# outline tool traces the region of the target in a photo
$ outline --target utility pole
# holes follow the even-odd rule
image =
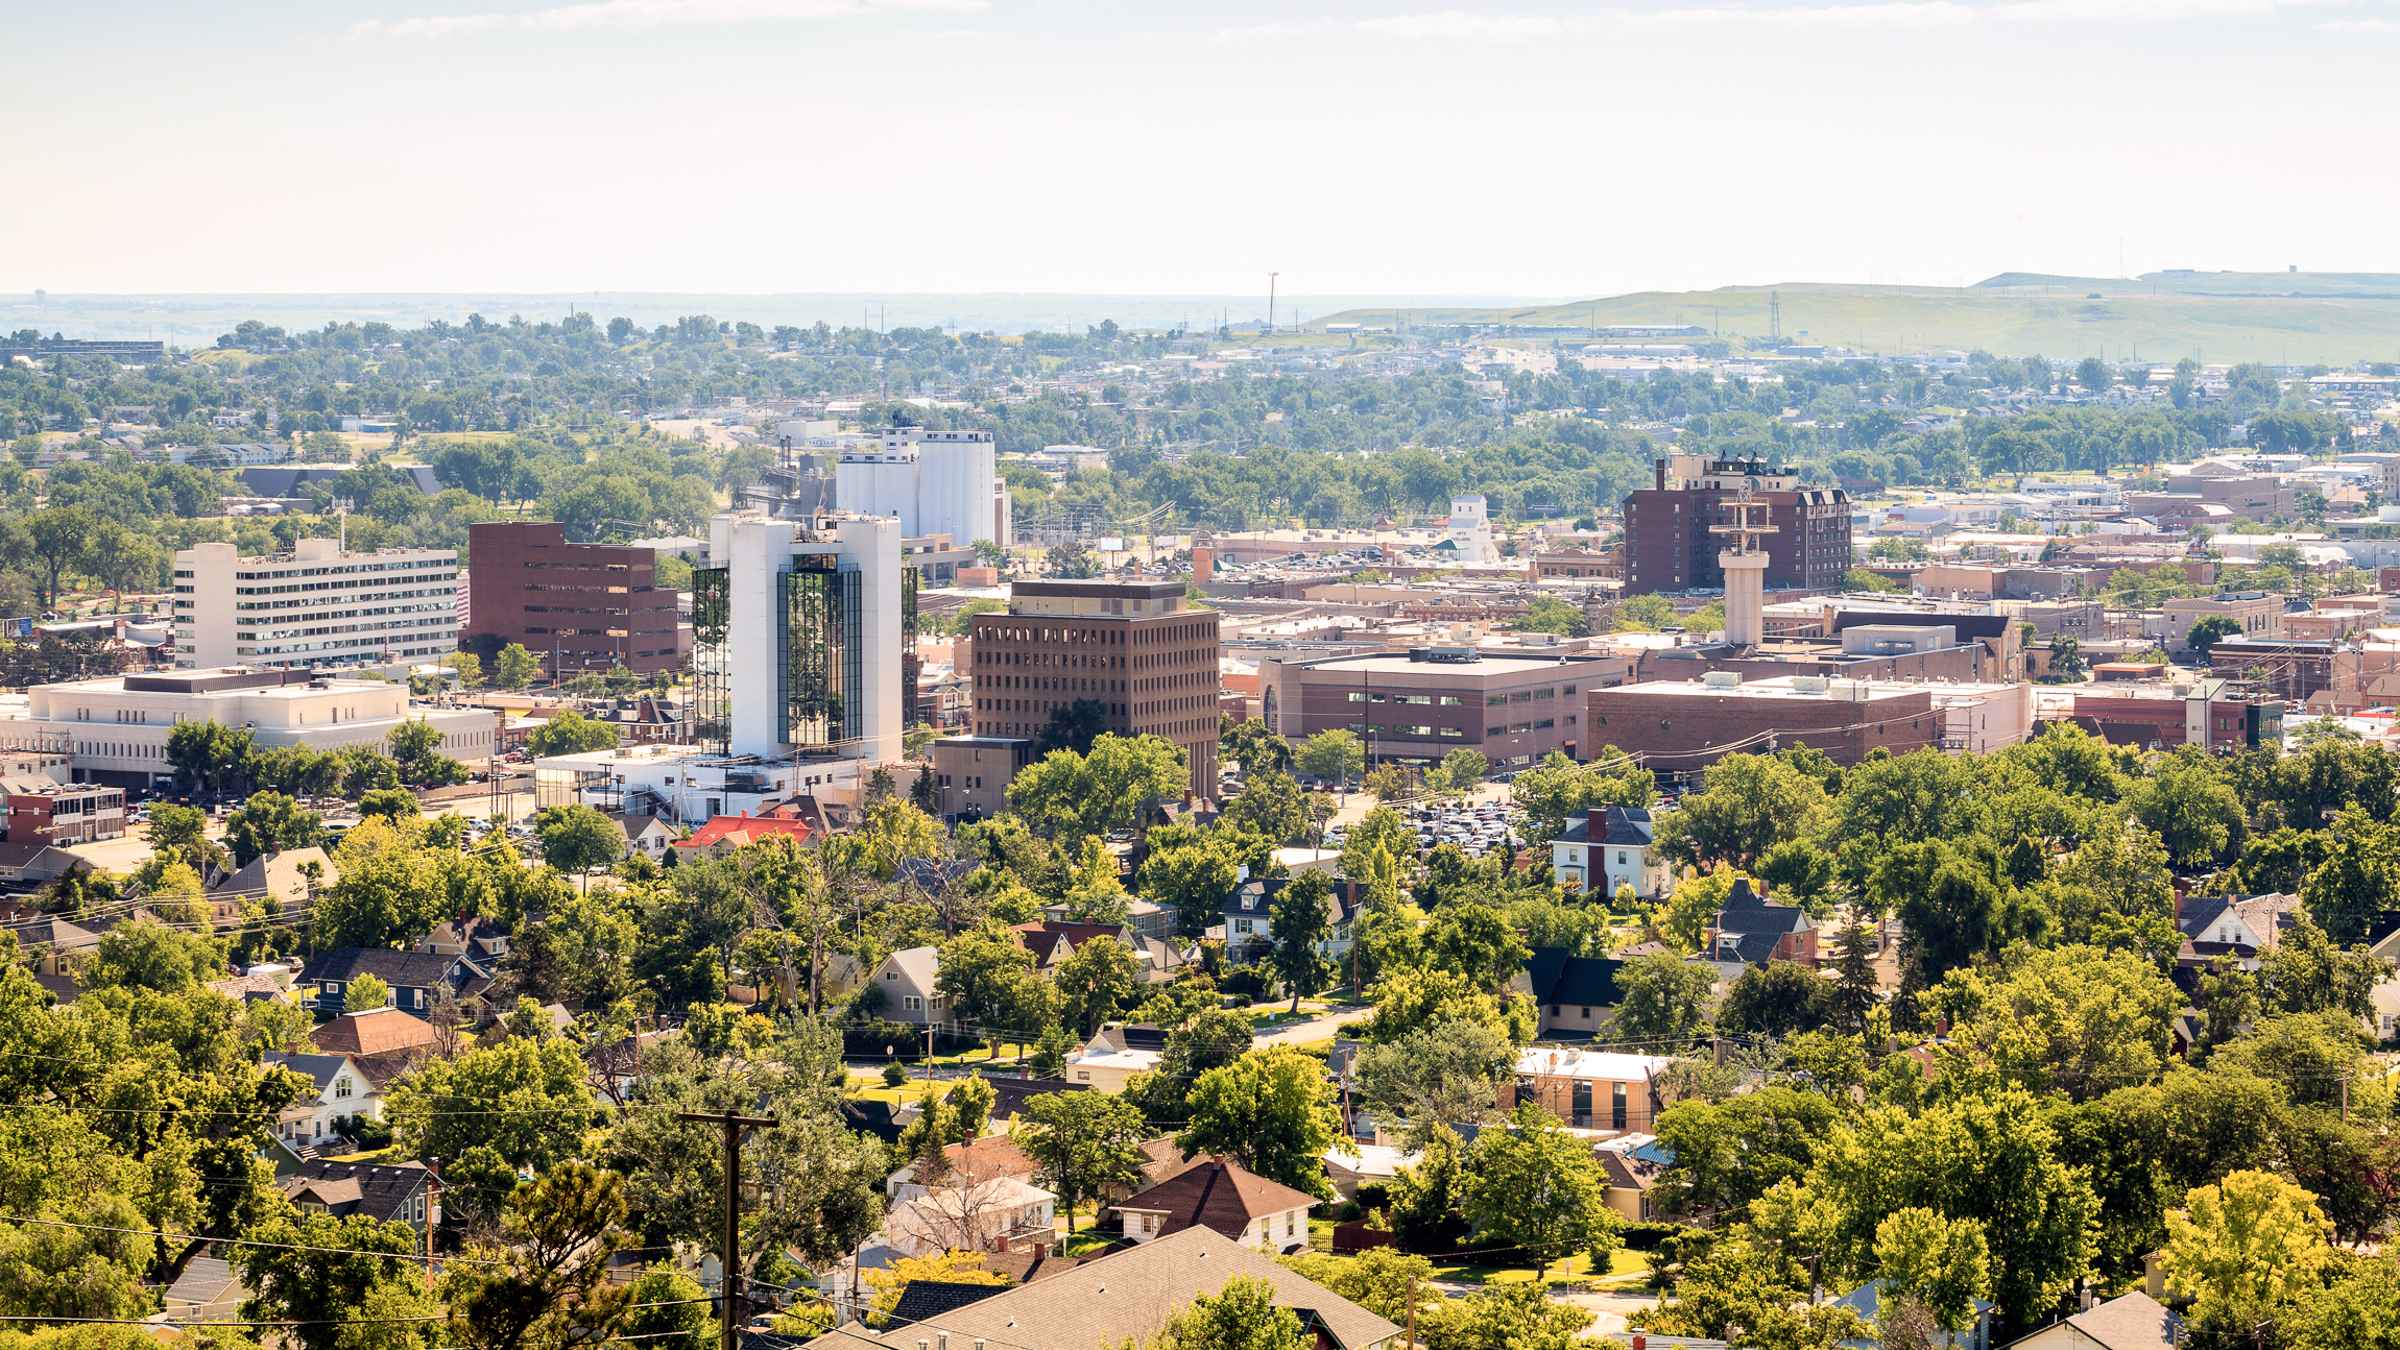
[[[714,1113],[678,1111],[678,1120],[719,1124],[723,1131],[724,1206],[721,1245],[721,1282],[720,1343],[723,1350],[737,1350],[742,1322],[741,1268],[739,1226],[740,1201],[739,1160],[742,1128],[746,1127],[772,1129],[778,1123],[771,1118],[739,1115],[730,1112]]]

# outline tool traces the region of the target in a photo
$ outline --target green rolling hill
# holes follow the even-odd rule
[[[2210,273],[2173,271],[2126,280],[2004,273],[1967,288],[1802,283],[1680,292],[1643,292],[1558,305],[1510,309],[1382,309],[1345,311],[1311,323],[1517,323],[1530,325],[1697,324],[1729,337],[1764,337],[1769,331],[1769,293],[1778,295],[1787,339],[1884,353],[1953,349],[2068,360],[2097,355],[2113,363],[2139,359],[2170,362],[2189,355],[2210,363],[2246,361],[2335,365],[2361,361],[2400,361],[2400,274],[2326,273]]]

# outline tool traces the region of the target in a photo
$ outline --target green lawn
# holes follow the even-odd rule
[[[1588,1255],[1579,1253],[1563,1261],[1554,1263],[1542,1273],[1543,1283],[1550,1284],[1595,1280],[1604,1282],[1627,1276],[1647,1277],[1649,1266],[1641,1253],[1621,1248],[1612,1253],[1608,1268],[1595,1277]],[[1438,1279],[1481,1284],[1525,1283],[1534,1279],[1536,1273],[1524,1266],[1467,1265],[1435,1266],[1434,1277]]]

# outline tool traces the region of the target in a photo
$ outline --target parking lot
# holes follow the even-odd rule
[[[1452,843],[1470,855],[1478,855],[1498,849],[1511,838],[1521,839],[1521,826],[1513,807],[1504,799],[1497,796],[1407,803],[1395,807],[1416,831],[1421,851],[1429,851],[1443,843]],[[1327,828],[1325,847],[1339,850],[1348,832],[1348,824],[1337,823]]]

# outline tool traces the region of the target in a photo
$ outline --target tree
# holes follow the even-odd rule
[[[347,1012],[364,1012],[391,1006],[392,990],[386,982],[370,973],[361,973],[354,976],[345,986],[343,992],[343,1009]]]
[[[2152,962],[2132,954],[2085,947],[2014,950],[2005,968],[1956,969],[1928,997],[1929,1006],[1951,1025],[1948,1050],[2037,1091],[2062,1091],[2079,1101],[2124,1084],[2146,1081],[2160,1072],[2168,1052],[2169,1024],[2184,1000]]]
[[[1393,1040],[1365,1046],[1352,1066],[1356,1104],[1413,1146],[1421,1146],[1433,1130],[1479,1123],[1494,1114],[1500,1082],[1516,1061],[1515,1048],[1506,1035],[1483,1024],[1445,1020],[1417,1028]]]
[[[491,1041],[450,1060],[431,1059],[394,1083],[386,1102],[396,1144],[411,1156],[445,1159],[445,1200],[470,1222],[494,1222],[522,1172],[540,1174],[582,1155],[587,1132],[597,1121],[597,1108],[579,1048],[566,1038],[516,1038]]]
[[[2373,990],[2391,973],[2390,965],[2361,944],[2337,949],[2321,927],[2304,915],[2295,915],[2282,925],[2277,945],[2262,956],[2258,982],[2275,1007],[2285,1012],[2310,1013],[2333,1011],[2364,1019],[2373,1013]]]
[[[418,787],[435,787],[452,785],[466,781],[464,767],[441,751],[442,734],[424,719],[403,722],[388,734],[387,743],[403,784]]]
[[[2225,637],[2238,636],[2242,631],[2239,622],[2225,615],[2207,615],[2195,622],[2186,634],[2186,646],[2204,660],[2209,658],[2215,645]]]
[[[1042,731],[1035,739],[1034,751],[1044,754],[1061,749],[1088,755],[1096,738],[1107,730],[1109,723],[1108,705],[1096,699],[1078,698],[1051,711]]]
[[[23,538],[39,568],[41,604],[45,610],[55,609],[62,579],[70,571],[83,570],[94,561],[94,545],[104,532],[102,519],[87,507],[67,506],[38,510],[25,519]]]
[[[583,753],[612,748],[620,742],[617,729],[609,723],[586,717],[572,709],[564,709],[555,713],[527,736],[527,750],[536,757]]]
[[[443,1338],[465,1350],[516,1350],[527,1346],[575,1344],[586,1336],[609,1337],[621,1333],[632,1302],[628,1288],[607,1279],[612,1257],[632,1241],[623,1230],[629,1212],[623,1178],[578,1160],[559,1163],[508,1197],[500,1245],[476,1247],[472,1262],[452,1262],[443,1284],[450,1316]]]
[[[1490,760],[1480,751],[1463,747],[1449,751],[1443,757],[1434,773],[1428,775],[1428,786],[1453,793],[1465,793],[1481,783],[1490,771]]]
[[[1040,1167],[1043,1185],[1057,1194],[1072,1228],[1074,1212],[1080,1204],[1137,1186],[1145,1159],[1141,1146],[1148,1135],[1148,1125],[1138,1108],[1124,1097],[1100,1092],[1039,1093],[1027,1100],[1013,1138]]]
[[[2004,1321],[2020,1326],[2034,1323],[2091,1270],[2098,1201],[2086,1172],[2059,1158],[2059,1139],[2038,1100],[2020,1088],[1939,1101],[1914,1114],[1894,1105],[1873,1105],[1832,1127],[1814,1159],[1806,1189],[1830,1202],[1838,1221],[1829,1239],[1831,1264],[1842,1269],[1869,1269],[1875,1232],[1888,1215],[1913,1207],[1983,1223],[1992,1271],[1992,1296]]]
[[[1583,1334],[1592,1322],[1584,1308],[1552,1298],[1533,1281],[1487,1284],[1460,1298],[1425,1299],[1418,1316],[1419,1340],[1426,1350],[1600,1350],[1614,1343]]]
[[[1292,879],[1274,898],[1270,912],[1270,965],[1292,993],[1292,1011],[1297,1014],[1302,998],[1319,992],[1334,978],[1334,968],[1320,949],[1332,937],[1331,884],[1323,870],[1310,870]]]
[[[2388,1257],[2337,1256],[2335,1278],[2323,1289],[2305,1296],[2277,1328],[2285,1350],[2400,1350],[2400,1271]]]
[[[161,1243],[138,1208],[119,1194],[86,1197],[69,1216],[0,1228],[0,1305],[17,1318],[104,1319],[138,1320],[153,1311],[153,1296],[142,1280],[156,1262]]]
[[[545,863],[563,872],[583,874],[613,863],[627,851],[625,831],[605,813],[586,805],[571,803],[541,808],[532,821]]]
[[[621,1339],[654,1350],[707,1350],[718,1341],[717,1325],[705,1290],[693,1278],[669,1264],[659,1263],[640,1273],[627,1288]]]
[[[2322,861],[2307,873],[2299,892],[2309,914],[2337,944],[2357,943],[2366,940],[2377,917],[2400,900],[2400,839],[2396,839],[2392,827],[2354,806],[2340,809],[2329,829]]]
[[[1104,934],[1088,939],[1074,948],[1057,969],[1053,979],[1062,1000],[1067,1024],[1086,1037],[1135,1001],[1143,987],[1144,963],[1115,936]]]
[[[1459,974],[1477,987],[1497,992],[1522,973],[1531,950],[1510,923],[1510,916],[1490,906],[1469,901],[1441,903],[1419,936],[1420,959],[1429,967]]]
[[[2199,755],[2176,754],[2160,760],[2152,776],[2134,785],[2127,795],[2127,804],[2135,818],[2159,835],[2174,863],[2187,868],[2205,867],[2228,857],[2244,833],[2246,814],[2239,796],[2215,766]]]
[[[250,1230],[250,1240],[230,1247],[227,1258],[252,1294],[241,1306],[244,1318],[292,1320],[288,1333],[305,1350],[352,1350],[343,1325],[373,1305],[392,1313],[391,1297],[411,1293],[421,1273],[404,1259],[421,1253],[422,1241],[407,1224],[355,1215],[342,1218],[304,1211],[286,1202],[271,1206],[270,1217]],[[405,1315],[433,1316],[441,1311],[429,1302]]]
[[[1875,957],[1879,943],[1875,930],[1864,923],[1855,922],[1839,931],[1835,940],[1835,987],[1833,1002],[1836,1018],[1843,1028],[1854,1031],[1863,1028],[1868,1012],[1880,1002],[1880,982],[1874,967]]]
[[[1137,885],[1144,896],[1174,913],[1178,932],[1196,935],[1220,919],[1225,901],[1240,882],[1238,860],[1212,836],[1199,842],[1151,850],[1136,873]]]
[[[1824,1026],[1837,1018],[1836,989],[1831,981],[1794,962],[1772,960],[1762,966],[1749,968],[1732,983],[1717,1013],[1717,1025],[1726,1032],[1748,1032],[1780,1037]]]
[[[512,642],[500,649],[494,660],[491,682],[496,687],[509,690],[520,690],[529,686],[539,672],[539,661],[521,644]]]
[[[1942,1332],[1959,1333],[1974,1323],[1977,1303],[1989,1295],[1991,1285],[1987,1246],[1982,1224],[1970,1219],[1948,1219],[1927,1208],[1913,1207],[1893,1212],[1877,1226],[1872,1249],[1885,1286],[1884,1297],[1900,1297],[1925,1309]]]
[[[2311,1193],[2267,1171],[2241,1170],[2187,1192],[2185,1208],[2167,1215],[2169,1238],[2161,1263],[2168,1289],[2192,1301],[2194,1324],[2222,1334],[2245,1335],[2276,1320],[2305,1292],[2316,1286],[2332,1260],[2331,1227]]]
[[[1289,774],[1269,770],[1249,774],[1241,791],[1222,808],[1222,824],[1261,836],[1277,845],[1295,844],[1307,839],[1313,822],[1309,793]]]
[[[1769,1084],[1720,1102],[1696,1098],[1674,1102],[1659,1115],[1655,1130],[1675,1160],[1659,1179],[1659,1199],[1670,1210],[1703,1214],[1739,1212],[1778,1184],[1804,1177],[1824,1137],[1840,1113],[1829,1097],[1780,1084]]]
[[[1293,765],[1294,752],[1290,743],[1267,727],[1262,719],[1252,718],[1238,723],[1228,720],[1221,725],[1220,746],[1222,758],[1238,765],[1246,775],[1267,770],[1288,771]]]
[[[348,833],[334,856],[338,880],[320,895],[314,913],[314,935],[320,947],[391,947],[421,936],[452,915],[450,888],[452,872],[463,860],[425,848],[403,823],[371,818]]]
[[[1512,800],[1526,816],[1526,836],[1529,844],[1545,844],[1593,808],[1612,805],[1648,808],[1656,798],[1655,774],[1609,747],[1603,747],[1589,763],[1579,764],[1555,750],[1512,780]]]
[[[1337,728],[1321,732],[1303,741],[1294,751],[1293,765],[1300,773],[1319,780],[1345,784],[1364,773],[1365,759],[1363,743],[1356,732]]]
[[[182,722],[169,730],[165,753],[180,792],[215,799],[242,789],[250,781],[256,756],[250,729],[233,730],[214,722]]]
[[[414,793],[402,788],[376,788],[362,795],[357,803],[361,818],[378,817],[391,820],[420,815],[420,808]]]
[[[188,863],[204,860],[210,845],[206,837],[207,813],[199,808],[157,801],[150,806],[150,819],[144,836],[154,852],[179,854]]]
[[[1714,976],[1710,968],[1663,953],[1630,958],[1621,965],[1615,978],[1621,1001],[1612,1025],[1612,1034],[1619,1039],[1674,1044],[1686,1043],[1698,1036],[1707,1023],[1709,1002],[1713,995]]]
[[[1232,1062],[1198,1075],[1188,1096],[1189,1120],[1177,1142],[1187,1155],[1202,1153],[1230,1154],[1253,1173],[1314,1194],[1329,1194],[1321,1156],[1341,1135],[1333,1088],[1322,1063],[1293,1047],[1279,1045],[1248,1051]]]
[[[1069,750],[1056,750],[1018,773],[1007,788],[1010,807],[1035,831],[1072,847],[1086,837],[1139,828],[1157,804],[1182,795],[1189,786],[1189,772],[1182,749],[1158,737],[1103,734],[1095,739],[1088,756]]]
[[[1122,883],[1120,865],[1115,853],[1098,836],[1084,839],[1082,851],[1074,867],[1062,899],[1069,919],[1074,922],[1114,926],[1126,924],[1130,917],[1130,899]]]
[[[1590,1252],[1599,1268],[1618,1243],[1616,1215],[1604,1204],[1606,1184],[1593,1151],[1537,1106],[1521,1104],[1505,1124],[1483,1130],[1467,1152],[1464,1212],[1482,1238],[1515,1247],[1531,1259],[1526,1263],[1538,1272],[1554,1260],[1578,1251]]]
[[[474,652],[462,650],[446,654],[438,663],[456,672],[459,688],[472,689],[483,683],[482,659]]]
[[[1658,828],[1658,847],[1669,857],[1696,864],[1723,861],[1745,868],[1778,842],[1817,834],[1831,811],[1823,785],[1782,759],[1758,754],[1732,754],[1713,762],[1703,774],[1701,791],[1685,797],[1679,809],[1667,816]]]
[[[1264,1279],[1236,1275],[1212,1295],[1200,1295],[1190,1308],[1171,1316],[1152,1350],[1308,1350],[1314,1343],[1297,1314],[1276,1304],[1274,1286]]]

